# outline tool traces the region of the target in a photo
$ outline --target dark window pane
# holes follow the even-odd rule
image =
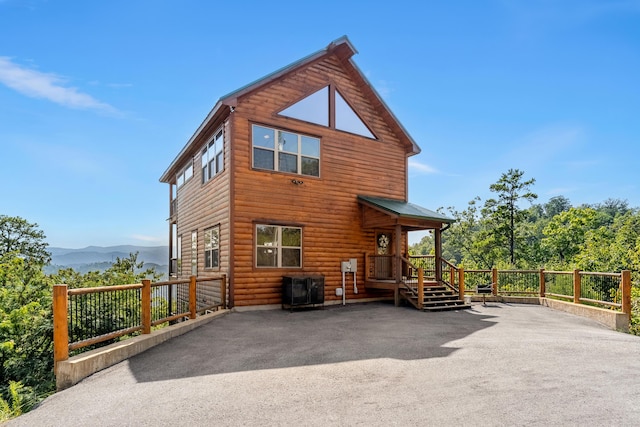
[[[219,173],[223,171],[224,170],[223,159],[223,153],[219,153],[216,157],[216,163],[217,173]]]
[[[262,267],[277,267],[277,251],[274,247],[273,249],[269,248],[257,248],[257,266]]]
[[[300,260],[301,256],[301,249],[286,248],[282,248],[282,267],[301,267],[301,262]]]
[[[258,225],[257,228],[257,245],[262,246],[277,246],[278,238],[278,229],[276,226]]]
[[[319,160],[310,158],[302,157],[301,161],[302,165],[301,164],[302,169],[301,173],[304,175],[315,176],[319,176]]]
[[[254,154],[253,159],[254,167],[256,168],[274,170],[274,152],[272,151],[254,148]]]
[[[206,250],[204,256],[205,254],[205,268],[212,268],[211,251]]]
[[[283,172],[298,173],[297,162],[297,156],[295,155],[283,153],[279,153],[279,171]]]
[[[297,228],[292,228],[282,227],[282,246],[290,246],[301,247],[301,229]]]
[[[211,257],[212,259],[212,263],[211,267],[218,267],[219,265],[219,250],[217,249],[210,252],[212,253]]]

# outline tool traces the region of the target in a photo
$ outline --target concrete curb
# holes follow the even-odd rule
[[[75,356],[58,363],[56,375],[56,385],[58,391],[70,387],[85,378],[99,371],[145,351],[152,347],[204,325],[221,316],[228,314],[231,310],[218,310],[218,311],[200,316],[195,319],[173,325],[154,331],[150,334],[138,336]]]
[[[558,300],[549,298],[537,297],[497,296],[486,296],[486,301],[491,302],[540,305],[553,309],[594,320],[603,325],[613,330],[629,333],[629,315],[623,313],[618,311]],[[482,296],[472,295],[465,295],[465,299],[475,303],[484,301]]]

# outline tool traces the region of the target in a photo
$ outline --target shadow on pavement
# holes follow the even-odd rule
[[[494,325],[489,316],[463,310],[450,312],[424,313],[408,307],[397,307],[382,303],[372,303],[327,307],[323,309],[303,310],[291,312],[279,310],[240,312],[231,313],[193,331],[162,344],[130,359],[129,367],[138,382],[145,382],[247,371],[315,365],[383,358],[411,360],[445,357],[456,351],[456,347],[446,347],[449,343]]]

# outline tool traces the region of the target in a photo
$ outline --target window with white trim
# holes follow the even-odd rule
[[[189,165],[187,166],[177,175],[176,180],[176,184],[177,188],[179,188],[187,182],[193,175],[193,161],[190,161]]]
[[[204,246],[205,268],[219,268],[219,245],[220,227],[216,226],[204,230]]]
[[[302,228],[296,227],[274,225],[256,224],[256,267],[286,268],[300,268],[302,265]]]
[[[320,170],[320,139],[309,136],[253,124],[252,129],[253,161],[253,167],[257,169],[263,169],[310,176],[319,176]]]
[[[224,170],[224,153],[223,132],[221,128],[208,143],[203,150],[201,156],[202,178],[202,183],[204,184],[220,173]]]
[[[192,231],[191,236],[191,275],[196,276],[197,274],[197,231]]]

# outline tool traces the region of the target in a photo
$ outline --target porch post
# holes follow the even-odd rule
[[[442,248],[441,231],[439,228],[435,228],[434,231],[435,260],[435,278],[438,282],[442,280],[442,266],[441,262],[442,254]]]
[[[402,228],[400,224],[396,224],[395,231],[395,248],[396,268],[395,277],[396,283],[402,282],[402,258],[401,247],[402,237],[401,232],[402,234]]]

